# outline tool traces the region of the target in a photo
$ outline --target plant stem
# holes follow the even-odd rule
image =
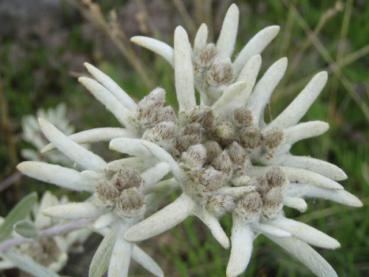
[[[93,221],[94,219],[88,218],[90,219],[81,219],[66,223],[66,224],[57,225],[40,231],[39,234],[39,238],[52,237],[58,235],[59,235],[80,229],[84,227]],[[20,244],[30,243],[34,241],[34,239],[25,238],[21,237],[16,237],[18,238],[12,238],[2,242],[0,245],[0,252],[4,252],[15,246],[22,245]]]

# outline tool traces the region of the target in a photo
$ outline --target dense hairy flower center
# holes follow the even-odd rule
[[[138,171],[129,167],[125,167],[115,172],[106,172],[107,179],[97,185],[96,190],[97,199],[105,206],[113,209],[116,214],[123,217],[134,217],[143,213],[144,205],[144,197],[141,188],[143,184],[143,181]]]
[[[221,187],[254,186],[255,190],[251,195],[257,195],[262,203],[260,213],[268,217],[272,217],[278,213],[282,206],[282,185],[286,182],[283,173],[277,168],[270,171],[264,176],[249,176],[249,170],[253,163],[261,162],[265,159],[271,159],[274,152],[283,140],[283,134],[278,130],[272,130],[266,133],[261,131],[254,122],[251,111],[244,107],[234,109],[227,117],[215,115],[211,108],[207,106],[198,106],[188,112],[176,116],[173,110],[165,106],[165,91],[157,89],[140,101],[139,106],[138,118],[143,130],[143,139],[156,143],[171,153],[185,173],[187,180],[183,184],[185,192],[189,195],[201,206],[217,215],[221,215],[228,211],[232,211],[236,206],[238,210],[248,205],[238,205],[239,200],[243,203],[249,201],[250,196],[228,195],[222,192]],[[205,52],[198,57],[204,66],[211,66],[214,49],[208,45]]]
[[[229,58],[223,58],[219,56],[216,47],[213,43],[210,43],[201,49],[196,49],[193,54],[193,61],[196,84],[202,91],[211,90],[217,90],[231,83],[234,78],[232,64]]]
[[[40,240],[27,244],[21,245],[21,252],[32,258],[35,261],[41,264],[41,265],[48,266],[58,261],[62,253],[56,242],[55,238],[49,237],[47,238],[41,238]]]

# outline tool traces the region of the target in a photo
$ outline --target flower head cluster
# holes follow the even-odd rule
[[[66,134],[69,135],[73,133],[75,129],[70,123],[67,117],[67,111],[65,103],[60,103],[56,107],[47,109],[48,110],[40,109],[37,112],[37,116],[29,115],[22,117],[22,129],[23,133],[22,136],[23,140],[31,145],[34,149],[30,148],[26,149],[22,149],[21,153],[23,158],[29,160],[40,160],[44,159],[52,162],[66,164],[71,162],[64,155],[60,153],[55,151],[51,151],[40,155],[40,151],[48,142],[43,136],[38,123],[37,118],[45,118],[56,126]]]
[[[85,202],[58,206],[45,210],[48,215],[67,219],[88,217],[94,219],[93,228],[106,237],[112,232],[116,234],[108,272],[108,276],[126,276],[131,256],[155,275],[162,275],[160,268],[135,243],[165,232],[191,216],[196,216],[207,226],[214,237],[225,249],[231,247],[227,276],[237,276],[245,270],[251,257],[253,240],[260,234],[267,236],[320,276],[336,276],[335,270],[309,245],[332,249],[339,247],[339,243],[333,238],[305,224],[285,217],[283,210],[287,207],[296,209],[302,212],[308,208],[304,198],[316,197],[330,200],[354,207],[362,206],[360,200],[348,192],[337,182],[346,178],[345,172],[333,164],[309,157],[292,155],[290,151],[293,144],[304,139],[320,135],[328,130],[328,124],[320,121],[299,122],[322,90],[327,80],[327,72],[321,72],[315,75],[295,99],[272,122],[264,122],[264,111],[274,90],[282,78],[287,68],[287,58],[282,58],[271,65],[262,76],[258,77],[262,60],[260,54],[278,33],[279,27],[273,26],[264,29],[251,39],[232,63],[232,58],[237,32],[239,12],[236,5],[232,5],[227,12],[217,43],[208,43],[206,24],[201,25],[191,46],[186,31],[181,27],[177,27],[174,33],[174,47],[148,37],[133,37],[133,41],[161,55],[174,67],[176,92],[179,108],[177,113],[172,107],[165,104],[165,90],[156,88],[137,104],[111,79],[92,65],[86,64],[87,69],[93,78],[82,76],[79,80],[117,119],[125,128],[97,128],[76,133],[68,137],[47,121],[40,119],[41,129],[51,143],[43,151],[56,148],[81,166],[83,172],[45,163],[35,162],[24,162],[19,165],[19,169],[28,176],[70,189],[90,191],[91,197]],[[129,156],[109,163],[79,144],[110,140],[109,148]],[[173,202],[153,213],[158,196],[155,192],[162,188],[169,190],[180,188],[182,194]],[[225,214],[233,215],[233,225],[230,239],[218,221]],[[200,95],[200,100],[197,104],[196,89]]]
[[[68,259],[68,252],[76,252],[81,250],[81,246],[91,233],[87,230],[78,230],[76,231],[55,237],[43,237],[25,244],[18,246],[16,250],[21,255],[25,255],[29,257],[34,261],[51,270],[51,271],[58,272],[64,267]],[[37,232],[38,231],[50,227],[60,222],[60,220],[55,220],[43,214],[43,210],[62,203],[67,204],[68,200],[65,196],[60,200],[50,192],[45,192],[42,197],[39,204],[33,209],[31,218],[26,222],[32,222]],[[6,258],[0,261],[0,269],[2,270],[16,267],[18,266]],[[22,235],[15,232],[13,232],[13,237],[18,237]]]

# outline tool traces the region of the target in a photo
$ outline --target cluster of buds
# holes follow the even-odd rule
[[[96,185],[96,198],[101,201],[102,205],[110,209],[114,210],[115,213],[122,217],[128,217],[138,218],[143,215],[145,207],[144,204],[144,196],[142,192],[143,186],[143,180],[137,170],[128,167],[124,167],[115,172],[109,172],[108,174],[109,180],[104,180],[100,183]]]

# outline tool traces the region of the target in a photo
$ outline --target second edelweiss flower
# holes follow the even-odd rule
[[[135,245],[127,241],[120,235],[128,228],[137,222],[144,216],[145,208],[145,191],[149,191],[150,185],[159,181],[168,171],[168,167],[160,163],[150,169],[150,162],[145,163],[148,169],[136,169],[131,166],[138,161],[124,159],[107,163],[99,156],[81,146],[65,135],[50,123],[40,117],[39,121],[42,131],[58,150],[80,166],[84,171],[78,171],[73,169],[41,162],[32,161],[19,163],[18,168],[22,173],[36,179],[76,191],[86,191],[92,194],[91,198],[84,202],[63,204],[50,207],[43,210],[46,215],[60,219],[69,220],[85,218],[93,219],[93,229],[104,236],[116,239],[111,253],[121,253],[122,255],[111,254],[109,269],[109,276],[120,276],[127,275],[131,257],[158,277],[163,275],[159,266],[142,250]]]

